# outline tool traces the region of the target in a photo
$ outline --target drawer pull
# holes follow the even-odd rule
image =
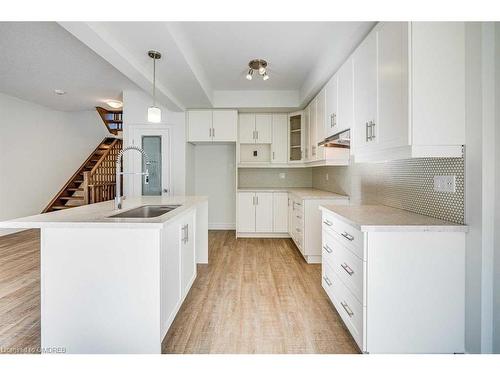
[[[350,317],[352,317],[354,314],[347,304],[348,303],[342,302],[341,303],[342,306],[349,316]]]
[[[296,215],[296,218],[301,219],[302,219],[302,216],[300,216]]]
[[[332,253],[332,249],[327,245],[325,244],[323,247],[323,249],[329,253]]]
[[[296,231],[299,233],[303,232],[298,228],[296,228]]]
[[[323,277],[323,278],[325,282],[326,282],[328,286],[332,286],[332,284],[328,277],[326,276]]]
[[[332,226],[332,222],[329,221],[325,219],[325,220],[322,222],[328,226]]]
[[[354,272],[346,263],[342,264],[341,265],[341,266],[351,277]]]
[[[347,232],[343,232],[341,235],[350,241],[353,241],[354,239],[354,237],[348,233]]]

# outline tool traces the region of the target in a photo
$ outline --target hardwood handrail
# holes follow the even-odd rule
[[[116,145],[119,140],[120,139],[115,139],[109,146],[108,148],[99,159],[95,165],[90,172],[90,176],[93,176],[101,164],[104,159],[108,156],[114,146]]]
[[[44,209],[41,213],[46,213],[51,207],[59,198],[59,197],[68,187],[76,177],[79,173],[80,174],[85,166],[90,160],[106,140],[112,137],[105,137],[94,150],[89,156],[80,166],[76,171],[67,181],[54,197]]]

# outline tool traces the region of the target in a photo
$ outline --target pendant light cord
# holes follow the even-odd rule
[[[153,58],[153,106],[157,107],[156,106],[155,91],[155,70],[156,60],[157,59]]]

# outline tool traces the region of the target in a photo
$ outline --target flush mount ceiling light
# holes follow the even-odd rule
[[[57,95],[65,95],[66,93],[67,92],[61,89],[55,89],[54,92]]]
[[[116,109],[121,108],[123,105],[124,104],[120,101],[116,100],[109,100],[105,103],[110,107]]]
[[[264,81],[269,79],[269,75],[267,73],[267,65],[268,65],[267,61],[260,59],[255,59],[250,61],[248,65],[250,69],[249,70],[246,76],[247,81],[248,80],[252,80],[254,70],[255,71],[257,71],[259,75],[261,75]]]
[[[156,60],[161,59],[161,53],[153,50],[148,51],[148,55],[153,61],[153,105],[148,108],[148,122],[157,123],[161,122],[161,109],[156,106],[156,99],[155,95],[156,87],[155,77],[156,71]]]

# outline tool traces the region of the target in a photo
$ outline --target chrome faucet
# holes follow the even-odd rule
[[[121,175],[127,174],[136,175],[144,175],[144,183],[147,184],[149,183],[149,172],[147,168],[145,172],[121,172],[121,163],[122,157],[125,152],[130,150],[134,150],[140,152],[143,156],[145,160],[145,164],[146,166],[150,164],[149,159],[146,153],[140,148],[136,146],[129,146],[122,149],[118,155],[116,161],[116,179],[115,202],[115,209],[122,209],[121,184]]]

